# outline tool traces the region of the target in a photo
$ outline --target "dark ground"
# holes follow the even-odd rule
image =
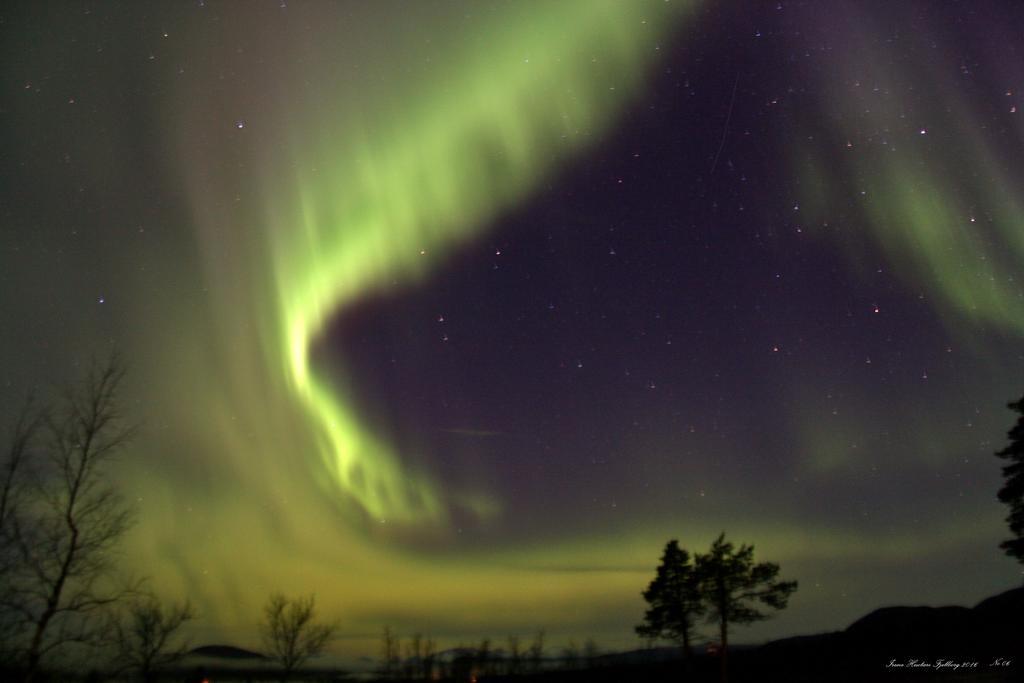
[[[797,682],[885,682],[1002,683],[1024,681],[1024,586],[987,599],[973,607],[887,607],[873,611],[841,631],[777,640],[762,646],[733,648],[728,659],[730,683]],[[445,677],[431,679],[467,683],[633,683],[710,683],[720,681],[720,658],[700,653],[688,664],[671,647],[602,655],[573,670],[554,660],[546,660],[544,672],[514,676],[501,673],[505,664],[494,657],[482,667],[470,650],[460,651],[445,663]],[[206,683],[280,680],[280,673],[269,663],[264,667],[240,667],[236,651],[219,665],[202,668],[185,663],[157,678],[162,683]],[[372,679],[340,671],[306,671],[290,680],[294,683],[330,683]],[[110,679],[80,671],[41,677],[39,683],[73,681],[101,681]],[[16,673],[0,671],[0,681],[17,680]],[[407,677],[392,679],[376,678],[377,683],[420,680]],[[246,653],[248,659],[263,659],[254,653]]]

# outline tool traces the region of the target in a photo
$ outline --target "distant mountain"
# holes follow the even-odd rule
[[[990,623],[1011,626],[1015,623],[1019,625],[1020,620],[1024,614],[1024,586],[1003,593],[984,600],[974,607],[974,612]]]
[[[976,652],[989,638],[986,626],[976,613],[965,607],[950,606],[946,607],[889,607],[876,610],[850,625],[843,634],[846,641],[857,646],[903,653],[907,656],[940,656],[945,657]]]
[[[976,680],[988,683],[1023,680],[1020,667],[1024,664],[1024,586],[983,600],[972,608],[954,606],[936,607],[900,606],[877,608],[840,631],[792,637],[756,646],[730,646],[730,670],[736,683],[813,682],[859,683],[863,681],[953,681]],[[657,683],[677,680],[682,667],[680,647],[660,647],[600,655],[587,664],[594,667],[586,671],[553,671],[542,675],[542,679],[598,683],[643,680]],[[238,661],[264,659],[259,653],[227,645],[208,645],[191,650],[190,655]],[[694,681],[717,680],[717,657],[707,654],[703,645],[695,645]],[[438,652],[437,660],[455,663],[476,654],[473,648],[455,648]],[[952,674],[949,664],[974,665],[965,679]],[[545,657],[548,667],[559,666],[558,657]],[[491,651],[491,656],[500,659],[505,653],[498,649]],[[999,663],[1009,660],[1009,666],[1000,670]]]
[[[229,645],[222,645],[216,644],[198,647],[188,652],[188,655],[234,660],[257,659],[264,659],[264,655]]]
[[[843,631],[791,638],[770,642],[751,654],[762,665],[776,671],[785,670],[798,677],[825,670],[880,673],[919,666],[936,671],[940,662],[964,663],[975,662],[979,671],[987,671],[997,659],[1019,659],[1024,653],[1024,588],[1017,588],[984,600],[973,608],[957,606],[935,607],[888,607],[877,609],[856,621]]]
[[[627,651],[602,654],[596,658],[599,664],[628,665],[669,661],[681,658],[681,648],[678,646],[656,647],[638,649]],[[701,653],[704,648],[694,645],[694,653]]]
[[[1016,652],[1024,642],[1024,588],[1017,588],[989,598],[972,608],[954,606],[944,607],[893,607],[878,609],[852,624],[845,632],[851,642],[885,644],[890,648],[940,657],[948,657],[957,653],[1004,652],[1011,648]]]

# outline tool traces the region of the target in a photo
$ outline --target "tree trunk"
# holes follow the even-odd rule
[[[27,665],[24,679],[25,683],[33,683],[36,677],[41,657],[43,638],[49,623],[55,614],[67,573],[62,570],[62,574],[48,600],[46,608],[36,623],[27,658]]]
[[[693,665],[692,649],[690,639],[690,634],[689,629],[683,630],[683,640],[684,662],[685,670],[688,675],[692,673]]]
[[[26,670],[24,679],[25,683],[33,683],[37,673],[41,657],[42,640],[49,622],[56,611],[55,606],[48,605],[47,609],[44,611],[36,625],[28,653]]]
[[[728,641],[727,634],[728,628],[727,623],[727,619],[723,616],[720,622],[720,669],[721,683],[728,683]]]
[[[41,657],[44,636],[51,619],[56,615],[65,583],[69,575],[78,550],[79,531],[72,517],[72,511],[77,495],[80,476],[77,476],[65,516],[70,533],[70,539],[69,546],[62,561],[59,575],[52,588],[44,610],[37,621],[27,658],[27,667],[24,679],[25,683],[33,683],[36,677]]]

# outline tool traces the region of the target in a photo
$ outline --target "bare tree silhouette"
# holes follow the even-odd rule
[[[24,617],[18,609],[20,602],[17,592],[17,572],[23,559],[19,551],[18,514],[24,514],[27,497],[28,481],[27,468],[30,451],[42,424],[42,415],[35,409],[31,400],[27,400],[11,425],[7,440],[7,449],[0,473],[0,662],[11,665],[17,656],[17,636]]]
[[[381,640],[382,655],[381,674],[386,678],[392,678],[397,674],[400,662],[401,641],[394,633],[389,626],[385,626],[382,633]]]
[[[520,647],[519,637],[515,635],[511,635],[507,637],[507,650],[506,671],[507,675],[515,676],[522,673],[522,668],[523,654]]]
[[[561,655],[561,663],[563,668],[567,670],[575,670],[579,668],[580,664],[580,649],[575,640],[570,639],[567,644],[562,650]]]
[[[336,629],[334,624],[317,623],[316,618],[314,595],[291,598],[275,592],[268,600],[264,608],[264,619],[261,625],[261,630],[265,647],[270,657],[282,667],[281,681],[287,681],[295,671],[310,658],[321,654],[330,640],[334,637]]]
[[[423,680],[433,680],[434,676],[436,653],[436,646],[433,639],[428,637],[423,643],[421,665],[421,672]]]
[[[144,683],[153,681],[159,669],[175,663],[185,655],[189,646],[187,641],[177,639],[178,632],[184,624],[194,618],[194,612],[189,602],[164,605],[153,595],[136,598],[124,609],[112,619],[110,629],[116,654],[119,664],[135,672]]]
[[[543,665],[545,633],[543,629],[537,632],[528,650],[528,654],[532,673],[541,672]]]
[[[123,364],[115,354],[102,364],[94,364],[82,384],[68,389],[62,402],[41,417],[26,417],[16,426],[4,470],[3,567],[6,589],[2,592],[4,618],[28,682],[36,679],[42,660],[57,649],[72,643],[96,644],[106,632],[102,612],[131,591],[116,585],[112,579],[116,546],[133,521],[132,510],[109,481],[112,464],[134,430],[124,425],[118,407],[118,394],[124,375]],[[22,480],[25,453],[37,447],[32,476]]]
[[[491,651],[491,644],[489,638],[483,638],[476,650],[475,657],[475,669],[479,675],[491,675],[495,657]]]

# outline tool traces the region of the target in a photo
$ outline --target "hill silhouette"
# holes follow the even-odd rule
[[[752,647],[730,647],[730,680],[737,683],[775,681],[839,681],[845,683],[868,681],[929,681],[995,683],[1024,680],[1024,588],[1016,588],[982,601],[972,608],[960,606],[927,607],[897,606],[878,608],[839,631],[791,637]],[[660,647],[598,656],[595,670],[583,672],[548,672],[535,680],[595,682],[638,681],[657,683],[679,680],[682,672],[679,647]],[[718,681],[717,658],[699,653],[688,681]]]
[[[1024,586],[987,598],[971,608],[960,606],[893,606],[876,609],[838,631],[784,638],[759,646],[736,645],[730,648],[730,680],[734,683],[784,681],[835,681],[846,683],[877,680],[1000,683],[1024,679]],[[684,668],[679,647],[659,647],[599,655],[588,663],[591,667],[568,671],[557,657],[545,657],[545,672],[519,676],[481,675],[478,681],[547,681],[599,683],[634,681],[657,683],[679,681]],[[250,669],[236,669],[243,660],[264,660],[258,653],[228,645],[209,645],[193,649],[189,655],[233,661],[213,666],[225,680],[241,680],[254,674]],[[718,680],[718,658],[698,653],[688,679],[695,683]],[[453,662],[474,657],[473,648],[455,648],[438,652],[438,659]],[[504,653],[496,648],[491,655],[501,660]]]
[[[232,660],[261,659],[266,659],[261,654],[230,645],[215,644],[213,645],[206,645],[192,649],[187,654],[192,656],[207,657]]]
[[[875,676],[913,671],[918,677],[933,672],[983,675],[985,680],[1003,680],[1000,675],[1006,673],[1006,681],[1022,674],[1020,658],[1024,653],[1024,588],[1016,588],[986,599],[971,608],[959,606],[929,607],[894,606],[876,609],[853,623],[843,631],[790,638],[771,642],[751,653],[750,663],[776,676],[787,675],[797,679],[809,679],[824,672],[840,672],[840,680],[858,680],[858,676],[871,675]]]

